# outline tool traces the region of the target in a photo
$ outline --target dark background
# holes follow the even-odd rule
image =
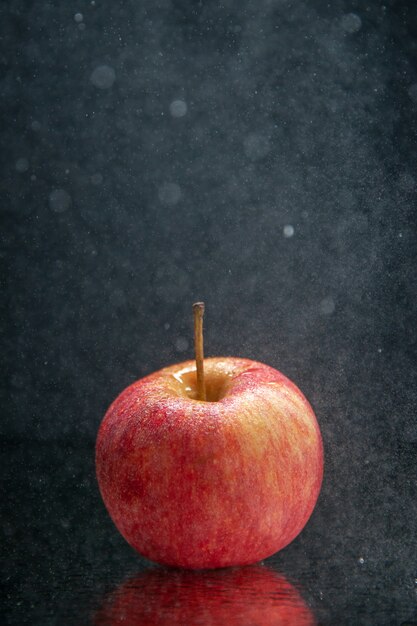
[[[293,580],[321,624],[409,624],[417,620],[416,377],[417,4],[403,1],[231,0],[216,2],[176,0],[45,2],[13,0],[0,4],[1,192],[2,321],[2,500],[4,615],[9,624],[87,624],[106,593],[130,575],[151,567],[127,546],[112,525],[98,495],[94,472],[94,440],[108,403],[130,382],[163,366],[192,356],[191,303],[201,299],[206,301],[206,355],[242,355],[269,363],[293,379],[313,404],[322,430],[326,455],[325,478],[318,505],[306,529],[289,547],[265,563]]]

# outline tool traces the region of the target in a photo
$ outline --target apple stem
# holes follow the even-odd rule
[[[194,335],[195,355],[197,374],[197,400],[206,401],[206,393],[204,375],[204,358],[203,335],[203,319],[205,306],[203,302],[198,302],[193,304],[194,328]]]

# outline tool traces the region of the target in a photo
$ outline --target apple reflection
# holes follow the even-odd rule
[[[151,569],[127,580],[106,597],[102,607],[96,613],[93,620],[94,626],[102,626],[122,624],[126,626],[250,626],[312,626],[316,624],[316,620],[299,593],[283,576],[264,566],[259,565],[240,568],[194,572],[159,568]]]

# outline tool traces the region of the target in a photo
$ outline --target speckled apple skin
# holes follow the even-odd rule
[[[99,486],[106,507],[117,528],[133,548],[153,562],[193,569],[245,565],[264,559],[286,546],[299,534],[312,513],[320,491],[323,471],[323,451],[321,435],[313,410],[299,389],[281,373],[266,365],[246,359],[229,357],[205,359],[206,381],[222,381],[221,399],[215,402],[201,402],[187,397],[184,380],[194,375],[195,363],[191,361],[165,368],[138,381],[126,388],[110,406],[99,429],[96,446],[96,467]]]

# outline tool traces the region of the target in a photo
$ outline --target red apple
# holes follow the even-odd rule
[[[120,624],[127,626],[190,626],[194,625],[239,626],[257,625],[262,626],[315,626],[316,620],[296,589],[281,575],[265,567],[254,566],[250,567],[226,569],[215,571],[196,572],[176,570],[153,569],[127,580],[106,598],[92,620],[93,626],[109,626]]]
[[[272,555],[293,540],[303,528],[313,511],[321,486],[323,467],[322,439],[312,408],[298,388],[280,372],[266,365],[245,358],[206,358],[205,365],[207,401],[196,400],[196,366],[193,360],[165,368],[134,383],[122,392],[109,408],[99,430],[96,447],[96,465],[99,487],[106,507],[117,528],[132,547],[150,560],[167,565],[198,569],[251,564]]]

